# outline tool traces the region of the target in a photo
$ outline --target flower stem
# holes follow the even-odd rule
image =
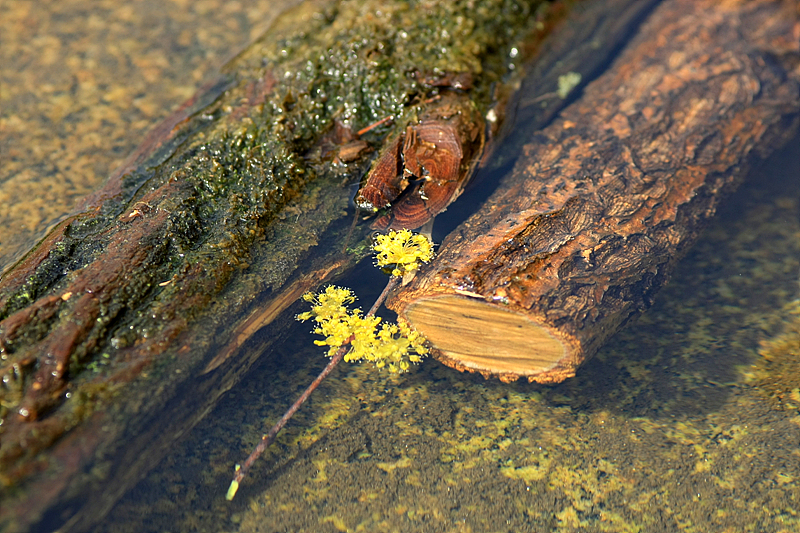
[[[257,459],[274,441],[280,431],[319,385],[331,372],[334,368],[344,357],[348,350],[349,344],[355,336],[351,336],[346,343],[341,346],[321,372],[290,407],[276,424],[267,433],[263,435],[260,442],[241,466],[237,466],[236,473],[225,496],[228,501],[232,500],[238,490],[239,484],[246,475],[252,465]],[[372,316],[383,303],[390,292],[400,281],[400,277],[392,276],[385,287],[365,316]]]
[[[392,289],[397,286],[401,278],[396,276],[391,276],[385,287],[372,306],[366,314],[366,316],[373,316],[377,310],[383,303]]]

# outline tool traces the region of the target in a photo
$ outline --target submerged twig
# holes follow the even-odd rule
[[[289,408],[277,423],[267,433],[262,436],[261,440],[243,464],[237,466],[235,475],[226,494],[226,500],[232,500],[238,490],[239,484],[246,475],[252,465],[258,458],[275,440],[280,431],[319,385],[342,360],[350,348],[350,343],[355,337],[354,333],[334,354],[326,366],[315,379]],[[401,278],[392,275],[381,293],[367,313],[367,317],[372,317],[385,300],[390,291],[398,284]]]
[[[243,464],[237,467],[236,473],[233,479],[226,495],[226,500],[232,500],[238,489],[239,484],[246,474],[251,466],[256,460],[274,441],[279,432],[322,381],[343,358],[349,346],[346,345],[341,347],[318,376],[306,389],[282,417],[270,430],[270,431],[262,436],[261,440]]]
[[[317,294],[306,293],[302,299],[313,304],[311,310],[297,315],[297,319],[303,321],[313,319],[317,325],[314,332],[323,335],[326,339],[314,343],[329,346],[328,356],[332,358],[324,369],[261,440],[250,455],[242,465],[236,465],[236,472],[227,492],[226,499],[231,501],[238,490],[239,484],[255,461],[275,440],[279,432],[319,385],[343,359],[352,362],[367,360],[374,363],[379,368],[386,368],[391,372],[403,372],[409,369],[411,363],[418,363],[428,350],[425,346],[425,339],[400,319],[397,324],[380,324],[382,318],[373,316],[389,294],[405,277],[414,275],[421,263],[428,263],[433,258],[433,245],[428,237],[403,230],[377,236],[372,248],[376,253],[376,265],[391,274],[390,280],[364,317],[359,309],[347,309],[347,305],[357,299],[350,289],[330,286]]]

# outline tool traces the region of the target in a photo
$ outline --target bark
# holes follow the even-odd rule
[[[651,303],[658,289],[666,282],[677,259],[692,244],[725,195],[734,188],[754,158],[767,155],[796,132],[800,107],[800,3],[771,1],[737,2],[670,0],[662,3],[616,62],[545,130],[528,135],[518,164],[484,206],[445,239],[436,261],[388,303],[434,344],[437,357],[447,365],[510,381],[523,377],[543,383],[559,382],[574,375],[577,368],[594,354],[605,340]]]
[[[481,3],[426,2],[418,10],[406,2],[322,0],[305,4],[279,18],[272,30],[227,65],[222,74],[155,131],[103,189],[86,200],[80,211],[60,224],[0,280],[0,477],[3,487],[0,529],[22,531],[46,516],[53,518],[39,529],[86,530],[169,449],[171,443],[193,426],[267,347],[281,339],[297,297],[345,271],[367,252],[368,224],[359,225],[351,234],[352,213],[347,211],[350,186],[358,183],[387,137],[397,136],[451,91],[467,98],[482,117],[492,104],[493,89],[509,74],[509,50],[542,33],[541,1],[485,0]],[[462,78],[475,80],[469,87],[456,87]]]

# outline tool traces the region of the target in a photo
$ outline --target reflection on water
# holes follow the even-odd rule
[[[602,531],[797,531],[800,525],[796,504],[800,495],[800,392],[790,386],[800,382],[800,325],[798,321],[800,257],[800,156],[785,151],[747,179],[682,263],[652,309],[618,335],[570,381],[554,386],[519,383],[509,385],[454,371],[432,361],[397,379],[363,366],[341,366],[302,409],[269,453],[254,468],[232,504],[223,500],[234,466],[325,363],[306,326],[298,325],[288,341],[270,353],[160,465],[118,504],[100,530],[107,531]],[[383,280],[378,277],[362,283],[372,269],[367,264],[345,281],[368,302]]]

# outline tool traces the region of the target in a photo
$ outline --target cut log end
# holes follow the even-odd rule
[[[523,314],[486,300],[448,294],[418,299],[411,302],[403,313],[410,324],[427,338],[435,348],[434,356],[445,364],[456,369],[482,373],[485,377],[494,376],[508,382],[523,377],[542,383],[560,382],[574,375],[577,364],[578,343],[567,338],[561,333]]]

